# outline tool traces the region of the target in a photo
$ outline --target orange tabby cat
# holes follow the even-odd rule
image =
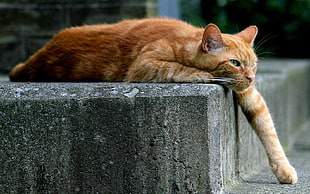
[[[268,109],[262,97],[254,87],[254,82],[257,65],[257,58],[252,47],[253,43],[258,31],[256,26],[250,26],[236,35],[222,34],[216,25],[210,24],[204,29],[194,27],[183,22],[170,19],[145,19],[141,20],[128,20],[112,25],[96,25],[68,28],[55,35],[53,39],[31,57],[23,64],[18,65],[10,72],[10,80],[15,81],[112,81],[147,82],[218,82],[233,90],[249,122],[265,147],[273,171],[280,183],[297,183],[297,175],[294,169],[289,163],[280,144]]]

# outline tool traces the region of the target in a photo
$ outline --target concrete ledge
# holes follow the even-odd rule
[[[266,157],[261,145],[234,101],[232,92],[218,85],[206,84],[181,84],[175,83],[163,84],[93,83],[14,83],[2,81],[0,85],[0,153],[0,193],[55,193],[59,192],[70,193],[74,192],[105,193],[203,193],[210,192],[215,193],[247,176],[261,167],[262,163],[266,164]],[[309,118],[309,94],[309,82],[310,62],[305,61],[267,61],[261,64],[261,69],[257,79],[257,87],[265,98],[274,118],[283,145],[289,150],[293,135]],[[301,114],[294,115],[297,111]]]
[[[61,83],[33,83],[29,84],[13,83],[1,84],[0,93],[1,127],[0,144],[2,152],[1,163],[1,193],[15,192],[19,193],[38,192],[60,192],[68,193],[76,191],[95,193],[111,193],[148,193],[152,191],[160,193],[185,193],[195,191],[202,192],[220,189],[221,185],[220,140],[219,136],[221,127],[224,123],[221,117],[224,103],[226,99],[223,88],[217,85],[193,84],[137,84],[115,83],[85,83],[81,84]]]

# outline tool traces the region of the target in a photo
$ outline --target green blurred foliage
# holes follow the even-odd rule
[[[223,33],[235,33],[245,28],[250,25],[257,25],[259,29],[259,33],[256,40],[257,52],[261,57],[274,57],[297,58],[309,58],[309,53],[308,49],[310,42],[310,0],[194,0],[190,1],[186,0],[181,0],[182,19],[201,27],[209,23],[214,23],[219,26]]]

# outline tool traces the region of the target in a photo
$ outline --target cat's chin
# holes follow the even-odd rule
[[[246,92],[251,88],[255,87],[255,82],[251,82],[251,83],[239,85],[240,86],[231,88],[232,90],[238,93],[242,93]]]
[[[237,93],[242,93],[246,92],[249,88],[251,88],[252,85],[249,85],[244,87],[240,87],[226,86],[226,87],[232,90]]]
[[[247,88],[239,88],[235,89],[237,88],[232,89],[234,92],[239,93],[243,93],[247,91],[250,87],[245,87]]]

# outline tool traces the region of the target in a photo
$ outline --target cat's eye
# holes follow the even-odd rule
[[[230,64],[234,66],[239,67],[241,66],[241,63],[237,60],[231,59],[230,62]]]

